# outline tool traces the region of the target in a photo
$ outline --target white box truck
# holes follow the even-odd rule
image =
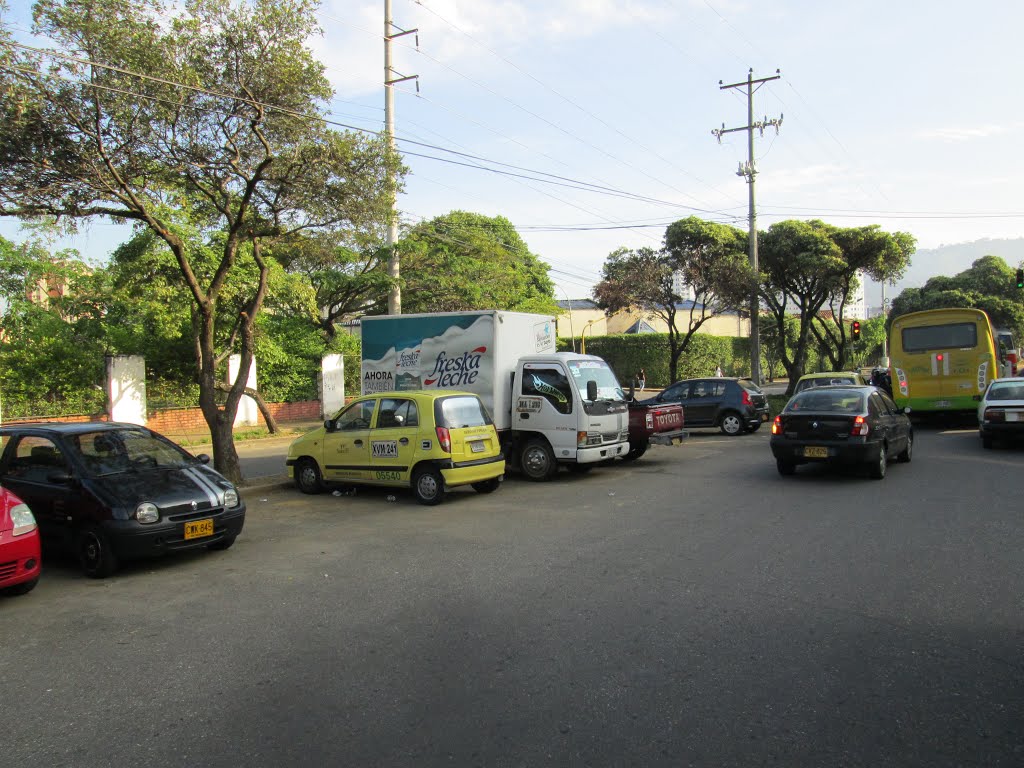
[[[492,414],[507,460],[531,480],[550,480],[561,463],[575,471],[585,471],[596,463],[624,455],[629,451],[629,418],[627,398],[609,365],[600,357],[555,351],[555,319],[542,315],[491,310],[485,311],[365,317],[361,319],[362,356],[361,389],[363,394],[380,391],[423,389],[465,390],[478,395]]]

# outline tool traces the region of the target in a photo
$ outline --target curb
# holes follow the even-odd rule
[[[272,476],[268,476],[245,479],[237,487],[239,491],[246,495],[264,493],[276,490],[290,488],[294,488],[294,481],[286,475],[276,475]]]

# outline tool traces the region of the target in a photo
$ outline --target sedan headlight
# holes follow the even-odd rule
[[[239,506],[239,497],[237,491],[233,489],[227,489],[224,494],[224,506],[227,508],[233,508]]]
[[[10,514],[13,525],[12,536],[18,536],[26,534],[36,530],[37,526],[34,516],[26,504],[21,503],[11,507]]]
[[[150,502],[143,502],[138,505],[135,511],[134,516],[137,521],[144,524],[156,522],[159,518],[159,511],[156,505]]]

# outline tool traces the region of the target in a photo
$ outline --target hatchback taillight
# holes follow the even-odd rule
[[[783,430],[782,424],[781,415],[777,415],[773,421],[771,432],[774,435],[782,434]]]
[[[850,433],[851,436],[865,436],[869,434],[869,426],[864,416],[859,415],[855,417]]]
[[[987,408],[984,412],[984,420],[991,422],[1005,422],[1005,411],[1001,408]]]
[[[438,425],[435,429],[440,448],[444,451],[450,453],[451,451],[451,440],[449,430],[446,428]]]
[[[746,389],[741,388],[742,394],[742,404],[746,406],[753,406],[752,400],[749,393]]]

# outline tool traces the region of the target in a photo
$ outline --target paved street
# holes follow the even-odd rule
[[[438,508],[420,507],[409,494],[361,489],[355,497],[305,496],[289,489],[247,495],[247,527],[232,550],[133,564],[106,581],[86,581],[68,564],[48,563],[40,586],[28,596],[0,601],[0,679],[4,680],[5,765],[22,765],[681,766],[1018,766],[1024,763],[1024,571],[1021,552],[1024,524],[1016,482],[1024,463],[1024,448],[983,452],[975,432],[920,430],[913,464],[893,465],[882,483],[813,466],[788,479],[777,476],[764,429],[739,439],[698,431],[680,448],[657,448],[637,462],[535,485],[513,478],[491,497],[460,489]]]

